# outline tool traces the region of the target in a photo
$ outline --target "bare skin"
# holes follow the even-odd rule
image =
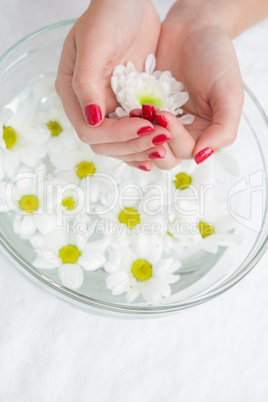
[[[264,0],[178,0],[170,10],[165,20],[161,25],[151,0],[93,0],[88,9],[79,19],[69,34],[65,42],[59,67],[56,88],[62,100],[66,112],[80,139],[91,146],[96,153],[115,157],[135,167],[143,166],[149,171],[154,163],[147,156],[154,151],[164,158],[154,160],[155,165],[162,169],[169,169],[175,166],[183,159],[195,158],[196,154],[210,147],[214,152],[232,143],[235,139],[240,119],[243,102],[243,85],[231,38],[236,35],[268,14],[268,3]],[[114,110],[117,105],[110,86],[110,79],[114,66],[131,60],[138,70],[142,71],[145,59],[150,52],[156,54],[158,70],[170,70],[175,78],[183,82],[191,98],[185,106],[185,111],[194,114],[195,118],[193,123],[184,127],[174,116],[167,112],[157,110],[156,113],[165,117],[168,124],[165,128],[138,117],[115,120],[105,118],[105,114]],[[88,124],[84,115],[85,106],[94,103],[101,108],[102,120],[93,127]],[[171,139],[163,145],[154,146],[152,140],[160,134],[164,134]],[[154,131],[145,136],[138,137],[137,132],[140,128],[150,126]]]

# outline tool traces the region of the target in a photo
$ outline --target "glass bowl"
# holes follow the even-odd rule
[[[245,101],[237,140],[230,148],[229,152],[236,158],[240,173],[231,179],[228,175],[222,177],[228,184],[228,209],[237,222],[237,234],[243,235],[243,241],[215,255],[202,254],[190,259],[181,272],[181,280],[172,286],[172,295],[159,306],[150,306],[139,302],[128,305],[120,295],[116,297],[104,291],[104,273],[100,270],[95,278],[94,285],[90,288],[82,286],[78,291],[73,291],[61,285],[55,273],[42,272],[32,265],[33,251],[27,242],[23,241],[14,234],[9,221],[5,214],[0,214],[0,252],[7,261],[33,285],[81,310],[104,315],[139,318],[165,315],[193,307],[216,297],[234,285],[252,269],[266,250],[268,229],[267,214],[267,171],[266,162],[268,158],[268,126],[265,114],[249,89],[245,85]],[[42,74],[55,76],[63,42],[75,20],[61,22],[44,28],[26,37],[4,53],[0,59],[0,110],[24,89],[25,83]]]

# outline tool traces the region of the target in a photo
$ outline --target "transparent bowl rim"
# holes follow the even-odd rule
[[[169,314],[177,311],[184,310],[208,301],[220,295],[235,285],[251,271],[266,251],[268,247],[268,235],[264,239],[261,246],[256,254],[248,264],[239,273],[223,284],[208,292],[201,296],[196,297],[189,301],[176,303],[178,304],[170,305],[142,307],[105,302],[89,298],[57,284],[47,278],[42,274],[37,272],[31,263],[29,263],[13,249],[9,242],[6,241],[0,232],[0,247],[4,250],[3,257],[16,268],[23,277],[36,287],[60,299],[81,310],[104,315],[109,312],[114,314],[123,313],[130,316],[152,316],[164,314]],[[0,58],[0,65],[14,52],[21,46],[35,38],[55,29],[74,24],[77,19],[69,19],[46,26],[26,36],[4,52]],[[268,120],[266,115],[256,98],[250,89],[244,83],[244,88],[247,93],[258,109],[268,128]]]

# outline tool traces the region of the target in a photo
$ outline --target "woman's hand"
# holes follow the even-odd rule
[[[171,164],[167,157],[163,160],[157,162],[157,166],[163,169],[172,167],[179,163],[182,153],[182,145],[185,153],[191,153],[198,163],[202,162],[213,152],[230,144],[235,140],[240,119],[243,102],[243,86],[237,60],[230,36],[224,26],[225,20],[230,22],[230,18],[224,18],[223,11],[215,6],[212,2],[181,0],[174,4],[162,26],[156,57],[158,70],[170,70],[175,78],[183,83],[191,98],[184,107],[185,112],[193,114],[195,118],[194,122],[183,129],[178,121],[176,129],[174,118],[172,121],[172,138],[166,146],[175,157]],[[185,128],[195,141],[194,145],[188,140],[188,149],[181,143],[180,138]],[[169,130],[171,116],[164,112],[161,112],[169,124],[165,127]]]
[[[111,88],[110,81],[113,69],[117,65],[131,60],[139,71],[143,70],[144,61],[149,53],[155,53],[160,33],[160,22],[151,0],[93,0],[88,9],[78,20],[70,32],[64,44],[56,82],[56,89],[62,101],[66,113],[81,140],[92,146],[92,150],[98,151],[97,144],[102,144],[102,152],[107,155],[116,152],[118,157],[123,160],[129,160],[129,154],[133,154],[133,158],[142,150],[147,160],[147,154],[154,152],[166,152],[162,144],[155,147],[152,141],[153,137],[158,135],[157,131],[147,140],[139,138],[139,134],[146,129],[152,133],[154,129],[153,124],[140,118],[127,118],[116,120],[105,118],[105,115],[115,110],[117,103]],[[159,130],[162,132],[168,134],[167,130]]]

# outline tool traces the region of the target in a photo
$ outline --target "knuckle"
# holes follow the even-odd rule
[[[162,161],[160,169],[163,170],[169,170],[174,168],[182,161],[180,160],[179,159],[170,161],[169,158],[168,158],[163,161]]]
[[[129,144],[129,146],[132,154],[133,153],[139,153],[146,150],[148,148],[150,148],[144,145],[144,142],[139,141],[138,137],[137,139],[132,140]]]
[[[101,151],[101,147],[100,147],[97,145],[90,145],[90,147],[94,153],[99,155],[103,155],[103,152]]]
[[[226,133],[224,141],[224,146],[228,146],[234,143],[235,139],[236,139],[237,133],[236,131],[230,131]]]
[[[78,137],[82,142],[86,144],[90,144],[90,136],[84,131],[81,131],[77,132]]]
[[[93,85],[92,79],[89,72],[87,71],[80,71],[78,72],[74,72],[72,79],[72,84],[74,91],[78,90],[82,87],[86,85],[92,84]]]

